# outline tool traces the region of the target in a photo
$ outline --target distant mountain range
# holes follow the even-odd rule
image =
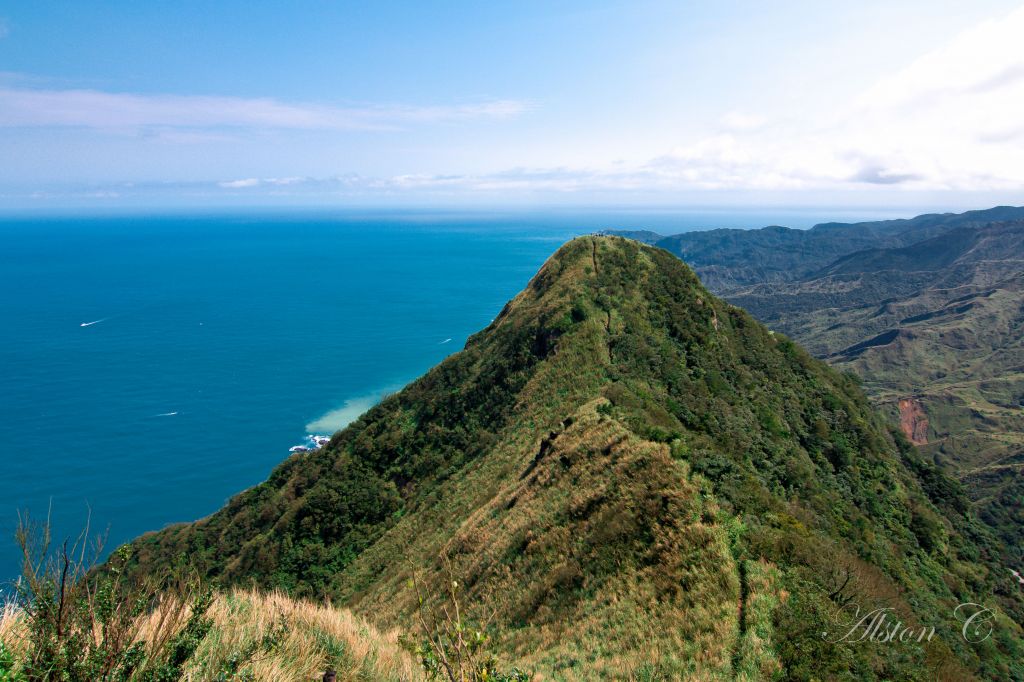
[[[650,233],[621,233],[668,250],[690,263],[710,290],[747,310],[770,327],[787,334],[836,367],[858,374],[872,398],[887,410],[924,455],[958,477],[976,503],[979,514],[1001,533],[1009,562],[1024,564],[1024,256],[1024,208],[999,207],[959,214],[927,214],[912,219],[850,224],[826,223],[805,231],[772,226],[756,230],[715,230],[664,237]]]
[[[766,283],[800,280],[831,264],[839,258],[862,250],[898,248],[911,245],[960,227],[971,228],[994,222],[1024,219],[1024,208],[998,207],[992,209],[966,212],[961,214],[929,214],[910,219],[855,223],[823,223],[806,230],[772,226],[755,230],[721,229],[688,232],[665,237],[649,231],[610,231],[606,233],[632,238],[667,250],[682,258],[695,269],[705,286],[715,292],[725,292],[737,287]]]

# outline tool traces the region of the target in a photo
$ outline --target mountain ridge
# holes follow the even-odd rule
[[[1024,563],[1024,518],[1018,510],[1024,491],[1022,424],[1019,410],[1024,394],[1024,350],[1018,342],[1024,328],[1024,294],[1019,283],[1024,267],[1024,208],[1003,206],[957,214],[927,214],[906,220],[851,224],[823,223],[805,232],[819,232],[826,243],[819,253],[799,252],[780,273],[763,266],[778,261],[777,244],[765,244],[759,230],[733,234],[728,249],[693,237],[696,253],[675,252],[692,263],[713,292],[744,308],[770,327],[791,335],[815,355],[861,376],[871,397],[912,438],[924,456],[964,482],[981,516],[1000,534],[1008,563]],[[897,244],[883,233],[899,234]]]
[[[132,545],[138,572],[185,554],[204,575],[229,585],[250,581],[302,595],[333,597],[388,625],[409,618],[419,598],[408,579],[435,590],[453,575],[464,588],[474,617],[492,614],[504,655],[560,680],[660,676],[691,679],[764,678],[806,679],[810,673],[902,677],[927,671],[959,679],[1008,671],[1020,646],[1020,596],[1006,593],[996,609],[1005,632],[992,653],[959,641],[949,611],[964,598],[976,599],[995,583],[995,543],[966,515],[962,491],[889,432],[851,377],[836,373],[738,308],[712,297],[689,268],[668,252],[614,237],[583,237],[562,246],[487,328],[469,338],[464,349],[363,415],[318,451],[290,457],[264,483],[237,496],[210,518],[144,536]],[[914,650],[842,648],[823,642],[820,635],[844,597],[892,606],[906,622],[934,624],[942,636]],[[962,576],[982,570],[970,583]]]

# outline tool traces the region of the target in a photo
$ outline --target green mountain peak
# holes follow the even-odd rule
[[[1003,636],[980,648],[964,640],[952,611],[960,602],[982,602],[993,591],[996,549],[988,535],[969,517],[958,485],[919,460],[866,401],[855,379],[838,373],[704,289],[691,270],[670,253],[622,238],[587,236],[564,244],[486,329],[471,337],[464,348],[336,434],[326,447],[289,458],[262,484],[242,493],[209,518],[147,535],[134,543],[137,570],[148,570],[184,554],[203,574],[226,584],[255,582],[299,595],[337,599],[390,628],[410,622],[423,590],[433,595],[454,578],[462,588],[469,619],[489,625],[503,657],[554,679],[768,679],[837,679],[968,679],[972,673],[996,676],[1021,655],[1021,597],[1010,592],[991,605]],[[828,635],[852,603],[863,609],[887,608],[907,627],[936,629],[931,641],[882,645],[835,643]]]

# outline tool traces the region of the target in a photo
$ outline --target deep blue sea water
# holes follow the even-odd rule
[[[668,234],[698,227],[753,227],[779,222],[803,228],[821,219],[883,217],[878,211],[849,216],[780,211],[496,214],[405,212],[384,214],[324,213],[18,218],[0,219],[0,540],[0,581],[17,573],[17,551],[11,539],[18,511],[28,509],[39,519],[52,507],[56,540],[75,533],[90,513],[93,531],[109,529],[108,549],[143,532],[212,513],[232,494],[259,482],[311,431],[327,433],[358,415],[385,392],[395,390],[462,346],[467,336],[485,326],[560,244],[575,235],[609,227],[648,228]]]

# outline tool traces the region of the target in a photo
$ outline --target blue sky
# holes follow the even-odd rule
[[[156,2],[0,2],[0,208],[141,205],[639,204],[666,205],[764,204],[976,206],[1023,202],[1024,158],[1024,12],[1020,2],[640,2]]]

